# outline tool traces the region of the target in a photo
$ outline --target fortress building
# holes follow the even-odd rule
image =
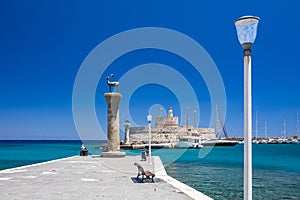
[[[170,107],[168,111],[168,116],[157,116],[155,119],[155,128],[178,128],[178,118],[177,116],[173,116],[173,111],[171,107]]]
[[[198,136],[204,139],[216,139],[215,132],[213,128],[197,128],[190,126],[180,126],[179,128],[178,121],[178,116],[174,116],[172,108],[169,108],[167,116],[155,116],[155,126],[151,128],[151,139],[152,143],[156,144],[163,143],[177,143],[180,137],[189,135]],[[135,144],[146,144],[148,141],[148,126],[143,127],[130,127],[129,130],[130,139],[130,143]]]

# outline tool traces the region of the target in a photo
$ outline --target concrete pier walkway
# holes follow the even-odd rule
[[[185,199],[212,199],[207,196],[167,175],[159,157],[153,157],[153,163],[150,167],[146,161],[140,161],[140,157],[131,156],[127,156],[123,158],[110,158],[87,156],[89,157],[83,157],[76,156],[63,159],[5,170],[0,171],[0,196],[2,200],[17,199],[37,199],[41,200],[48,199],[112,199],[116,200],[131,199]],[[145,170],[149,170],[156,173],[155,183],[146,182],[140,184],[136,178],[137,173],[137,169],[134,165],[134,162],[138,162],[143,166]]]

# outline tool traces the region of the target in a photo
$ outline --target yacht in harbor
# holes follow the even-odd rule
[[[238,144],[243,145],[244,145],[244,140],[240,141],[238,141]]]
[[[205,146],[234,146],[238,144],[238,141],[234,140],[229,140],[229,138],[225,125],[225,123],[223,122],[219,112],[218,111],[218,107],[216,104],[216,139],[209,139],[211,140],[203,139],[202,141],[202,145]],[[226,138],[221,138],[221,133],[222,131],[225,137]]]
[[[231,140],[221,139],[216,139],[214,140],[202,140],[202,145],[205,146],[234,146],[238,144],[238,141]]]
[[[291,142],[287,139],[286,132],[286,123],[284,118],[282,122],[283,129],[281,130],[283,130],[282,133],[282,137],[277,140],[277,143],[280,144],[288,144]]]
[[[175,148],[202,148],[203,146],[201,140],[201,138],[196,136],[181,136],[180,138],[179,136],[179,141],[175,146]]]
[[[279,142],[277,140],[273,138],[269,138],[269,141],[268,139],[267,144],[277,144]]]

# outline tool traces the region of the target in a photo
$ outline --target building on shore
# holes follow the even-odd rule
[[[152,143],[156,144],[163,143],[177,143],[180,137],[185,136],[198,136],[202,139],[216,139],[215,130],[212,128],[198,128],[191,126],[185,125],[187,126],[178,126],[178,116],[173,116],[173,112],[172,108],[169,108],[167,116],[159,116],[155,117],[155,126],[151,128],[151,139]],[[140,144],[147,143],[149,138],[148,133],[148,125],[143,127],[130,127],[129,129],[130,139],[130,143],[136,144]]]

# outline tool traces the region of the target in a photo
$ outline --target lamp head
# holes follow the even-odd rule
[[[260,18],[255,16],[244,16],[234,21],[235,24],[239,41],[245,50],[251,49],[252,45],[254,42],[256,37],[258,24]]]
[[[151,123],[152,119],[152,115],[151,117],[150,113],[147,117],[148,122]]]
[[[130,124],[128,119],[126,119],[124,125],[124,126],[129,128]]]

